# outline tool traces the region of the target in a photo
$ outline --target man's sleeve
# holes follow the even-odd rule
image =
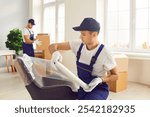
[[[114,57],[110,51],[106,50],[106,51],[105,55],[106,53],[104,63],[104,68],[107,72],[108,71],[116,67],[116,62],[114,58]]]
[[[79,40],[75,40],[77,41],[69,41],[69,46],[70,44],[71,49],[73,52],[73,53],[77,54],[77,52],[82,42]]]
[[[29,32],[25,27],[22,32],[24,36],[25,35],[29,35]]]

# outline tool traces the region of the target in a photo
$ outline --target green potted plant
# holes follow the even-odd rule
[[[7,41],[5,43],[7,48],[9,48],[11,50],[15,50],[17,56],[18,54],[19,56],[19,53],[22,49],[23,38],[22,37],[22,31],[18,29],[12,29],[14,30],[10,30],[9,34],[7,36]]]

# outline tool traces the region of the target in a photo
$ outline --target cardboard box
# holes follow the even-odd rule
[[[44,59],[48,59],[48,61],[51,57],[51,55],[48,48],[50,44],[50,36],[47,34],[38,34],[36,38],[40,40],[39,41],[43,42],[42,43],[42,45],[36,46],[36,50],[41,50],[44,52],[40,54],[42,55],[40,55],[38,54],[34,56],[41,56],[39,57],[43,56]]]
[[[40,40],[39,41],[43,42],[42,43],[42,45],[36,46],[36,49],[39,50],[47,50],[50,44],[50,39],[49,35],[45,34],[38,34],[36,38]]]
[[[127,87],[128,79],[127,81],[128,73],[126,72],[119,72],[119,77],[117,81],[112,81],[108,83],[109,87],[109,90],[113,92],[119,92],[124,90],[128,88]]]
[[[125,72],[126,71],[127,73],[128,69],[128,57],[125,55],[114,55],[116,61],[117,67],[117,71],[120,72]]]
[[[44,51],[38,50],[36,50],[34,51],[35,57],[40,58],[44,58]]]
[[[128,80],[127,81],[128,75],[128,57],[125,55],[121,54],[117,54],[115,55],[114,55],[116,62],[117,66],[117,70],[119,74],[119,77],[117,81],[112,81],[108,83],[110,90],[110,91],[115,92],[119,92],[125,90],[127,88],[127,84]]]

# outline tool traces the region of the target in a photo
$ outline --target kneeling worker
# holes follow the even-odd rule
[[[59,62],[62,57],[59,52],[55,52],[55,51],[62,50],[70,50],[70,49],[75,53],[76,57],[77,73],[79,78],[90,86],[90,87],[91,88],[87,89],[80,88],[77,93],[79,101],[80,100],[106,100],[109,94],[109,90],[108,85],[106,82],[110,81],[114,81],[118,79],[118,74],[116,68],[116,63],[111,53],[104,45],[100,43],[98,39],[98,35],[100,30],[100,25],[95,19],[91,18],[85,18],[82,23],[79,26],[72,28],[76,31],[80,31],[81,35],[80,34],[80,39],[73,41],[61,43],[56,43],[49,46],[50,53],[53,54],[52,57],[58,59]],[[107,71],[108,72],[110,73],[106,75]],[[58,56],[60,57],[55,57]]]

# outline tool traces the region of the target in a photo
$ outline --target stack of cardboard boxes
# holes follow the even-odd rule
[[[115,55],[115,59],[117,64],[117,70],[119,74],[119,77],[117,81],[112,81],[108,83],[110,90],[110,91],[115,92],[119,92],[125,90],[127,87],[127,83],[128,79],[127,81],[128,75],[128,57],[125,55]]]

